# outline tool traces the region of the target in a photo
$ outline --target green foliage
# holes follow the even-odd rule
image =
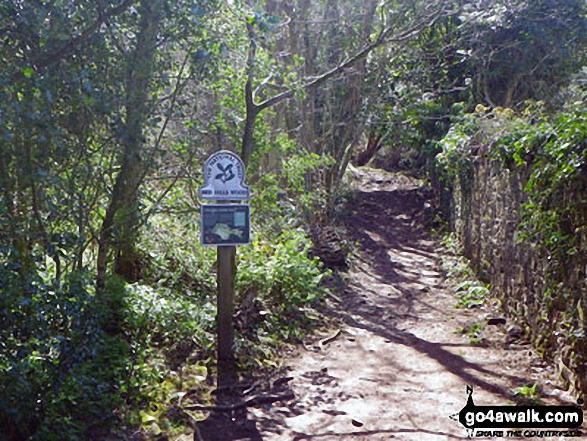
[[[375,127],[384,124],[393,141],[388,154],[390,158],[397,157],[392,148],[403,152],[403,166],[421,166],[431,163],[438,150],[437,142],[450,130],[455,131],[455,118],[459,111],[471,111],[476,104],[484,104],[495,108],[499,106],[517,108],[527,100],[542,101],[549,107],[558,101],[557,93],[585,62],[587,26],[585,2],[578,0],[567,0],[563,2],[548,0],[533,1],[517,0],[515,1],[472,1],[461,4],[459,9],[440,18],[431,26],[423,31],[390,59],[373,57],[370,66],[379,101],[371,101],[370,124]]]
[[[8,439],[90,439],[106,436],[111,428],[126,423],[171,429],[170,398],[200,385],[211,363],[214,331],[215,252],[198,244],[197,186],[201,181],[200,165],[210,152],[224,147],[238,152],[246,115],[245,84],[250,78],[254,102],[260,103],[328,72],[376,37],[380,28],[407,29],[428,13],[429,2],[337,2],[274,2],[260,3],[181,0],[174,2],[102,2],[83,0],[75,2],[1,2],[0,13],[2,78],[0,82],[0,424]],[[436,154],[447,181],[457,176],[464,184],[470,172],[469,149],[484,137],[490,140],[491,154],[514,167],[532,167],[525,210],[525,240],[538,243],[551,260],[552,288],[545,302],[549,307],[574,296],[558,286],[566,275],[565,258],[585,259],[584,200],[572,196],[585,194],[585,113],[581,103],[569,107],[558,119],[513,114],[510,109],[484,109],[463,117],[477,99],[504,100],[551,93],[581,59],[584,30],[584,6],[570,0],[559,3],[544,0],[501,2],[491,10],[475,2],[440,18],[408,42],[381,47],[318,88],[306,88],[277,107],[264,109],[255,122],[255,144],[247,172],[252,189],[253,243],[239,250],[239,294],[254,291],[263,319],[237,337],[237,350],[243,369],[271,365],[279,343],[302,335],[320,295],[321,266],[306,255],[310,244],[302,229],[308,222],[327,220],[340,193],[339,182],[365,127],[393,147],[407,151],[409,165],[421,166]],[[133,286],[111,277],[100,300],[94,294],[96,252],[108,213],[112,213],[111,248],[122,250],[125,242],[139,249]],[[483,286],[463,285],[457,289],[466,307],[479,303]],[[140,164],[127,198],[112,198],[125,183],[124,165]],[[464,259],[449,269],[462,280],[470,273]],[[153,65],[140,70],[146,59],[137,54],[151,52]],[[582,302],[569,302],[584,317]],[[107,264],[121,255],[106,252]],[[583,339],[580,329],[572,334],[577,343]],[[136,150],[122,152],[131,141]]]
[[[444,235],[443,241],[447,252],[444,256],[442,262],[442,267],[446,274],[447,279],[452,283],[455,294],[458,296],[458,300],[454,307],[457,308],[473,308],[478,307],[484,304],[491,294],[489,285],[475,279],[475,275],[470,266],[469,260],[463,256],[463,247],[454,233],[448,233]]]
[[[252,215],[256,216],[258,228],[264,231],[264,234],[274,234],[278,236],[284,230],[298,227],[308,220],[316,218],[317,207],[322,207],[326,202],[327,194],[323,186],[316,183],[312,184],[312,176],[323,176],[332,162],[327,156],[321,156],[301,150],[296,151],[296,144],[283,136],[275,148],[281,157],[278,164],[279,172],[265,172],[253,186],[255,197],[251,202],[253,210]],[[274,240],[279,240],[276,236]]]
[[[100,314],[86,273],[72,274],[62,283],[44,281],[42,273],[15,268],[10,264],[0,266],[0,312],[3,323],[0,338],[0,425],[7,439],[58,440],[65,436],[69,439],[82,439],[92,436],[105,435],[117,420],[114,410],[122,403],[118,388],[128,369],[128,344],[119,336],[110,336],[104,333],[97,318]]]
[[[275,331],[282,333],[287,339],[301,320],[305,320],[305,310],[310,308],[320,296],[319,284],[324,274],[317,258],[309,259],[307,253],[311,245],[310,241],[301,229],[284,232],[275,242],[270,242],[257,240],[253,242],[252,246],[242,248],[239,258],[239,268],[236,284],[238,290],[242,292],[254,288],[268,313],[271,326],[275,326]]]
[[[585,178],[587,171],[587,111],[582,105],[560,115],[549,127],[549,134],[542,125],[533,138],[526,141],[531,145],[536,143],[535,138],[543,140],[542,148],[536,152],[531,175],[526,186],[526,191],[529,195],[529,201],[524,205],[523,212],[525,234],[524,238],[533,242],[541,243],[544,251],[562,270],[565,261],[570,256],[586,256],[587,249],[580,239],[584,234],[584,225],[587,203],[582,197],[573,197],[586,194],[587,188]],[[521,149],[530,150],[523,143]],[[559,272],[557,279],[565,276]]]
[[[148,257],[149,267],[141,284],[123,285],[122,327],[130,343],[132,366],[124,391],[130,408],[127,415],[132,424],[168,431],[173,424],[173,415],[170,397],[185,393],[188,388],[205,390],[203,380],[213,370],[215,329],[216,248],[200,246],[197,213],[189,213],[172,216],[161,213],[153,215],[140,247]],[[235,349],[240,371],[243,375],[275,365],[276,355],[284,340],[295,340],[304,333],[314,306],[322,293],[319,284],[323,274],[319,262],[306,257],[310,242],[301,228],[295,229],[289,227],[301,219],[293,199],[284,196],[297,192],[288,182],[296,179],[297,166],[282,175],[264,174],[253,187],[255,197],[252,201],[253,235],[251,245],[238,247],[236,288],[237,301],[252,290],[259,319],[236,334]],[[161,207],[189,206],[189,190],[169,194],[160,203]],[[199,371],[197,375],[181,373],[193,368]],[[182,181],[177,188],[186,188]],[[301,164],[301,174],[307,165]],[[116,285],[117,278],[110,283]]]
[[[446,185],[451,185],[454,179],[465,171],[469,169],[470,165],[468,154],[471,145],[474,141],[475,137],[478,132],[478,122],[474,116],[463,117],[463,121],[453,124],[447,133],[439,143],[442,150],[436,155],[436,166],[440,177]]]
[[[149,263],[145,275],[146,279],[161,286],[165,286],[184,293],[189,296],[204,297],[213,295],[215,291],[215,272],[213,268],[216,256],[215,249],[210,247],[202,247],[200,243],[198,218],[197,214],[190,209],[187,214],[169,215],[158,214],[153,216],[151,220],[152,227],[148,229],[149,234],[145,235],[140,246],[144,253],[149,256]],[[177,184],[178,197],[174,194],[169,195],[171,201],[165,201],[164,205],[175,206],[190,206],[185,200],[185,193],[181,191],[184,187]]]
[[[206,367],[214,358],[214,338],[215,306],[210,299],[206,300],[192,294],[187,295],[162,286],[156,287],[138,284],[124,286],[124,304],[123,308],[125,337],[130,343],[131,361],[132,365],[121,389],[122,394],[126,397],[127,412],[126,418],[130,424],[147,428],[155,427],[168,431],[172,430],[176,422],[173,416],[173,400],[186,393],[188,389],[201,389],[206,376]]]
[[[95,268],[91,263],[95,256],[97,238],[123,157],[118,147],[130,136],[124,116],[128,73],[143,7],[127,9],[121,1],[101,5],[88,1],[13,5],[4,1],[0,6],[0,26],[3,36],[0,47],[3,75],[0,85],[0,266],[0,434],[9,439],[101,439],[115,426],[120,424],[120,408],[132,400],[128,385],[134,381],[133,364],[138,359],[125,334],[141,335],[140,341],[146,341],[125,309],[125,285],[110,280],[104,297],[99,302],[94,293]],[[172,8],[163,8],[157,51],[157,77],[148,85],[152,93],[145,102],[152,111],[145,131],[145,161],[150,168],[161,153],[151,142],[164,115],[175,115],[168,100],[155,110],[159,94],[167,97],[177,65],[178,42],[198,33],[194,21],[203,17],[213,2],[175,1]]]
[[[538,381],[530,385],[526,385],[515,388],[511,391],[511,394],[516,403],[520,405],[536,405],[541,403],[541,396],[542,386]]]
[[[236,351],[241,369],[247,371],[275,366],[277,353],[284,342],[296,342],[305,336],[317,314],[314,311],[325,289],[319,286],[324,273],[317,258],[309,259],[307,253],[311,245],[310,241],[301,229],[286,231],[270,242],[265,240],[254,240],[250,247],[240,247],[236,287],[241,296],[251,293],[255,295],[254,300],[260,319],[248,324],[237,337]]]
[[[547,123],[543,122],[519,149],[526,153],[534,144],[540,146],[532,152],[531,173],[525,188],[529,200],[522,206],[522,232],[520,239],[534,247],[545,263],[545,295],[540,301],[542,318],[546,324],[555,319],[563,325],[564,334],[574,349],[572,355],[576,355],[573,364],[581,364],[586,357],[587,345],[584,332],[586,325],[582,299],[587,288],[580,274],[587,257],[587,232],[585,228],[587,220],[587,182],[585,178],[587,174],[587,113],[583,102],[577,102]]]
[[[468,123],[455,124],[441,143],[444,151],[437,156],[437,161],[450,182],[462,170],[471,159],[470,154],[475,145],[487,150],[490,157],[500,160],[506,167],[529,169],[529,177],[524,189],[528,197],[522,208],[521,239],[538,246],[551,262],[549,276],[554,276],[556,280],[563,280],[565,263],[570,256],[584,256],[586,250],[581,240],[586,210],[586,202],[581,196],[587,189],[585,181],[587,150],[587,114],[583,101],[573,101],[556,116],[547,117],[542,103],[528,102],[522,112],[517,114],[510,109],[495,108],[489,113],[486,108],[478,107],[483,113],[468,117]]]
[[[134,284],[127,286],[124,298],[126,311],[125,326],[133,345],[162,349],[169,354],[197,349],[207,356],[211,354],[213,347],[213,335],[211,331],[213,327],[215,312],[215,306],[212,299],[204,299],[191,295],[181,294],[164,287],[152,287],[145,285]]]
[[[462,56],[472,65],[475,71],[474,85],[476,101],[495,106],[512,107],[528,99],[550,101],[556,92],[585,60],[585,37],[587,33],[586,7],[584,2],[577,0],[556,1],[552,0],[517,0],[512,2],[493,2],[473,1],[463,6],[459,19],[462,25],[458,42]]]
[[[445,272],[448,279],[456,283],[459,283],[463,281],[470,280],[474,277],[474,273],[470,267],[470,263],[467,258],[463,256],[463,247],[454,233],[446,233],[443,238],[443,244],[448,253],[442,260],[442,268]]]
[[[455,307],[459,308],[474,308],[483,305],[488,296],[490,295],[489,286],[479,281],[472,281],[468,280],[459,284],[455,287],[455,291],[460,298]]]
[[[527,102],[516,111],[497,107],[491,110],[479,105],[475,114],[467,117],[464,125],[456,124],[441,143],[444,149],[437,161],[443,173],[458,191],[466,191],[467,180],[462,179],[462,171],[478,160],[482,165],[498,160],[502,167],[512,170],[509,176],[523,187],[523,194],[517,196],[520,222],[513,237],[521,243],[513,247],[519,255],[533,258],[537,269],[528,290],[517,300],[523,300],[524,318],[531,330],[531,336],[539,349],[547,354],[555,353],[567,364],[578,371],[584,363],[587,352],[585,309],[583,299],[587,287],[584,280],[584,263],[587,259],[586,235],[585,226],[587,219],[587,179],[586,161],[587,157],[587,114],[585,106],[585,70],[583,69],[569,87],[559,94],[559,109],[555,112],[543,102]],[[460,290],[461,306],[473,305],[482,300],[484,287],[463,286]],[[576,387],[583,387],[578,379],[573,381]],[[565,349],[561,353],[562,341]]]
[[[467,336],[471,345],[479,345],[483,343],[483,338],[479,335],[483,329],[483,325],[478,323],[473,323],[455,331],[458,333]]]

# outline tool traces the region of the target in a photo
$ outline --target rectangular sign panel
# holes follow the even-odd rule
[[[201,241],[202,245],[209,246],[232,246],[248,244],[250,241],[250,208],[249,204],[202,204],[200,215]]]

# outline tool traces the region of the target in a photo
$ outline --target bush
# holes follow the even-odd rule
[[[100,326],[99,310],[86,272],[70,274],[63,282],[47,281],[45,274],[33,269],[25,270],[9,261],[0,266],[0,313],[3,324],[0,332],[0,431],[10,440],[29,439],[33,440],[86,439],[106,434],[117,419],[113,411],[121,404],[118,388],[128,369],[128,345],[121,337],[105,335]]]
[[[311,246],[311,242],[302,229],[282,233],[274,243],[256,241],[249,247],[242,247],[239,259],[239,267],[236,284],[237,290],[243,292],[253,287],[257,292],[259,297],[270,310],[274,317],[282,316],[280,320],[289,321],[306,306],[311,306],[319,297],[320,293],[319,284],[324,274],[321,268],[318,258],[309,259],[307,252]]]

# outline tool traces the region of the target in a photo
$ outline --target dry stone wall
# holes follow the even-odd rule
[[[587,379],[585,373],[585,362],[587,355],[584,332],[586,328],[584,308],[586,296],[585,262],[575,261],[571,255],[566,266],[569,277],[563,277],[552,292],[553,283],[548,283],[547,269],[549,262],[548,256],[541,255],[540,248],[527,241],[520,240],[521,206],[528,199],[524,189],[530,173],[529,168],[517,167],[509,170],[499,161],[483,156],[477,156],[470,159],[454,180],[448,202],[444,201],[443,206],[449,206],[451,226],[462,243],[473,268],[481,279],[491,284],[492,290],[500,299],[506,313],[524,327],[535,348],[548,358],[553,360],[561,378],[577,395],[587,393]]]

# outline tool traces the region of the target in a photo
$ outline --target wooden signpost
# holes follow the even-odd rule
[[[234,331],[232,319],[233,315],[235,294],[234,285],[236,273],[236,246],[250,243],[250,210],[248,202],[250,195],[249,187],[245,183],[245,167],[240,157],[229,151],[223,150],[212,154],[204,164],[204,185],[200,187],[199,194],[200,199],[211,203],[201,204],[200,225],[202,246],[217,246],[217,319],[218,325],[217,348],[217,388],[229,387],[237,380],[236,363],[233,347]]]

